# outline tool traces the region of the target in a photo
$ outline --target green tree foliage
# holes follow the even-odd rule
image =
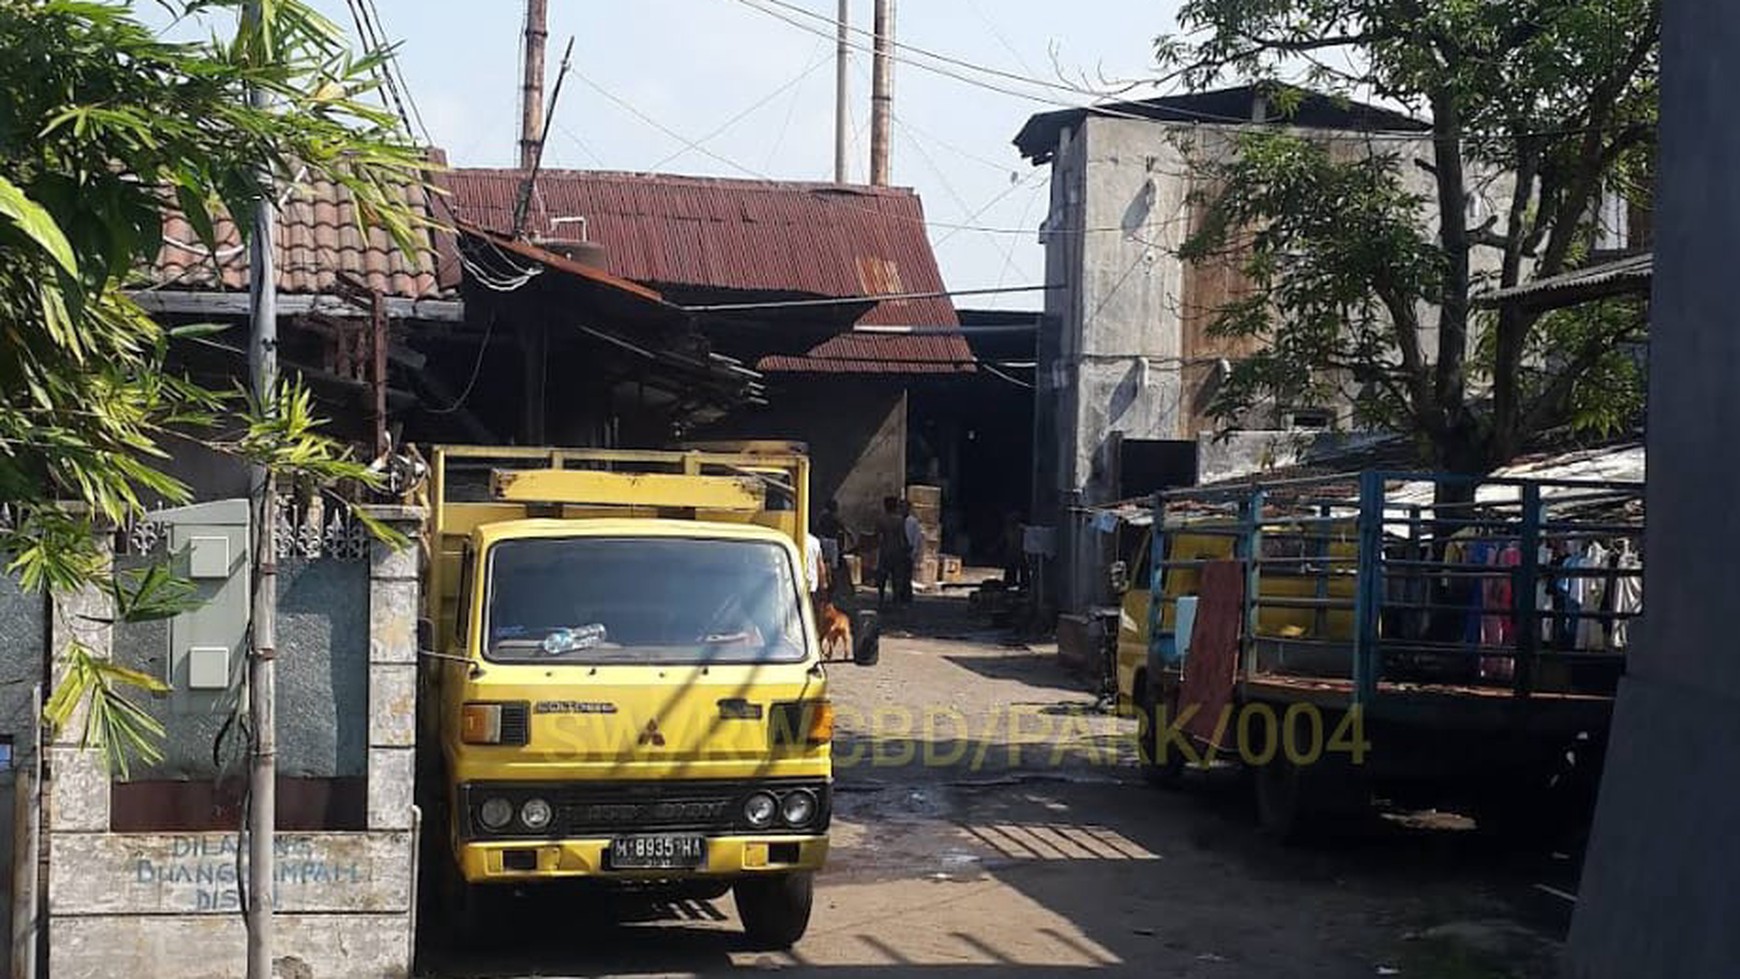
[[[1189,259],[1235,261],[1252,283],[1254,295],[1220,308],[1213,329],[1223,335],[1261,338],[1261,352],[1236,366],[1215,407],[1227,417],[1269,400],[1309,399],[1334,386],[1352,395],[1363,420],[1417,435],[1428,463],[1458,472],[1484,473],[1516,456],[1531,435],[1558,428],[1611,429],[1632,421],[1642,401],[1638,362],[1628,354],[1645,326],[1636,303],[1612,303],[1548,315],[1511,305],[1495,311],[1476,306],[1477,294],[1574,269],[1594,242],[1593,214],[1606,190],[1646,201],[1656,114],[1660,0],[1187,0],[1178,17],[1184,33],[1160,39],[1160,61],[1196,88],[1233,78],[1265,82],[1290,72],[1339,97],[1377,97],[1431,121],[1420,143],[1388,136],[1314,143],[1283,129],[1247,130],[1236,135],[1236,152],[1200,162],[1210,185],[1208,219],[1184,248]],[[1298,89],[1276,85],[1273,99],[1284,113],[1300,98]],[[1469,202],[1490,193],[1497,200],[1484,217]]]
[[[131,4],[57,0],[0,0],[0,498],[11,518],[0,530],[8,570],[30,588],[107,590],[120,621],[158,620],[184,608],[190,594],[161,572],[111,577],[92,530],[136,516],[148,500],[186,501],[189,489],[162,468],[178,440],[195,439],[304,483],[364,478],[365,471],[343,448],[320,435],[305,393],[290,385],[266,406],[232,391],[209,391],[165,369],[172,336],[123,292],[134,272],[154,260],[162,244],[162,208],[177,205],[213,251],[215,215],[228,214],[248,235],[255,202],[298,179],[326,178],[348,189],[362,218],[409,246],[417,229],[397,189],[420,180],[425,161],[371,97],[381,54],[351,55],[339,30],[299,0],[266,0],[246,19],[242,0],[157,0],[175,17],[241,25],[228,40],[171,41],[140,23]],[[123,769],[129,756],[152,758],[158,729],[124,694],[127,689],[161,690],[159,681],[100,661],[75,640],[46,713],[62,724],[85,706],[84,736]],[[270,108],[250,106],[249,90],[265,92]]]

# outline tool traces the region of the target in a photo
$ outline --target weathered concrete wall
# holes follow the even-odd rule
[[[1740,6],[1725,4],[1664,3],[1662,101],[1656,217],[1663,232],[1657,236],[1650,347],[1648,523],[1645,544],[1646,613],[1619,692],[1608,759],[1570,942],[1572,973],[1580,978],[1740,976],[1740,889],[1734,884],[1740,861],[1740,784],[1734,777],[1740,750],[1740,659],[1734,655],[1733,598],[1740,593],[1740,524],[1732,517],[1740,460],[1710,447],[1740,428],[1740,404],[1732,396],[1733,378],[1740,373],[1740,345],[1728,283],[1734,254],[1740,253],[1740,135],[1730,123],[1733,91],[1740,90]]]
[[[735,415],[707,429],[706,438],[790,439],[807,443],[811,462],[811,500],[816,512],[829,497],[839,501],[843,518],[851,528],[866,531],[874,527],[884,496],[901,496],[906,478],[907,406],[904,386],[894,377],[814,376],[780,376],[768,407]]]
[[[1179,436],[1181,338],[1178,301],[1184,267],[1173,255],[1188,233],[1190,183],[1184,153],[1169,137],[1170,130],[1140,121],[1090,118],[1083,125],[1080,223],[1072,226],[1080,249],[1080,296],[1064,326],[1066,362],[1074,395],[1073,418],[1076,437],[1069,466],[1087,504],[1107,502],[1115,495],[1112,460],[1106,458],[1108,436],[1116,430],[1133,439],[1171,439]]]
[[[369,573],[367,561],[292,556],[280,561],[278,575],[280,655],[278,669],[279,774],[294,778],[329,778],[363,776],[367,762],[368,619]],[[142,706],[165,727],[163,760],[131,769],[130,780],[211,780],[220,774],[212,758],[212,744],[229,713],[227,709],[206,713],[180,713],[164,697],[142,702]],[[164,660],[169,655],[169,629],[167,621],[117,625],[115,656],[120,663],[158,677],[165,676]]]
[[[412,803],[415,643],[419,553],[415,546],[400,552],[375,542],[350,587],[366,594],[366,684],[354,704],[366,729],[367,828],[359,833],[282,833],[276,838],[277,954],[296,974],[313,977],[407,977],[411,963],[415,847]],[[245,860],[238,865],[237,836],[223,833],[110,833],[111,784],[98,754],[78,748],[76,722],[48,750],[53,779],[50,785],[49,968],[55,977],[162,976],[227,979],[245,972],[245,930],[238,911]],[[93,589],[58,597],[52,642],[61,651],[74,637],[101,652],[113,649],[112,629],[96,621],[109,614],[107,597]],[[375,515],[413,536],[421,519],[416,510],[382,506]]]

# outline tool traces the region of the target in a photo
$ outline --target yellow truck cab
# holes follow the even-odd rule
[[[433,451],[420,703],[422,781],[440,851],[441,904],[460,930],[474,925],[483,901],[517,889],[574,880],[672,889],[685,896],[718,897],[731,888],[749,938],[762,947],[786,947],[803,935],[810,917],[813,873],[826,861],[832,796],[831,746],[833,714],[806,581],[807,461],[802,455],[768,452],[644,452],[442,447]],[[860,663],[875,660],[873,629],[856,650]]]
[[[1116,650],[1116,713],[1143,719],[1142,737],[1149,738],[1178,712],[1174,699],[1180,680],[1182,654],[1191,637],[1180,633],[1180,600],[1197,595],[1203,562],[1233,559],[1238,552],[1238,535],[1226,532],[1223,521],[1183,518],[1158,528],[1142,525],[1141,542],[1129,570],[1116,568],[1113,585],[1121,594]],[[1276,553],[1264,555],[1269,568],[1260,577],[1254,639],[1350,639],[1354,580],[1346,576],[1310,575],[1302,570],[1307,549],[1302,537],[1310,532],[1324,559],[1346,563],[1358,555],[1353,521],[1316,524],[1311,532],[1284,520],[1263,522],[1263,538]],[[1176,775],[1176,770],[1155,765],[1144,756],[1144,774],[1152,780],[1165,782]],[[1342,607],[1311,609],[1302,599],[1335,600]],[[1286,542],[1295,541],[1300,568],[1289,567]],[[1155,554],[1162,555],[1159,579],[1153,576]],[[1156,548],[1154,533],[1161,534]]]

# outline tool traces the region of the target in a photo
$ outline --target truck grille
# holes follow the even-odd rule
[[[821,832],[827,828],[831,815],[831,794],[828,782],[820,779],[767,779],[751,781],[680,781],[543,784],[515,783],[472,783],[461,787],[470,817],[462,828],[471,839],[500,838],[603,836],[643,832],[761,833]],[[767,791],[778,799],[799,788],[815,793],[818,803],[817,816],[799,831],[779,824],[756,830],[741,818],[745,799],[757,791]],[[516,821],[497,833],[484,829],[474,813],[490,797],[506,798],[517,810],[524,801],[535,796],[547,800],[555,810],[555,816],[545,833],[528,832]]]
[[[744,801],[753,791],[766,790],[777,796],[800,787],[816,792],[822,808],[811,830],[825,829],[828,812],[828,785],[814,780],[800,781],[741,783],[666,782],[642,784],[614,784],[606,786],[569,787],[560,797],[559,811],[568,835],[604,835],[626,831],[752,832],[741,816]],[[766,832],[790,832],[775,826]]]

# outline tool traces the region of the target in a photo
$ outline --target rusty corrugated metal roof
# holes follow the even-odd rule
[[[960,335],[912,335],[853,332],[837,336],[812,349],[804,357],[772,356],[764,358],[756,365],[763,372],[941,374],[973,371],[975,357]]]
[[[614,275],[662,289],[682,287],[840,298],[856,296],[946,291],[925,228],[921,201],[911,190],[827,184],[607,172],[554,170],[540,172],[526,222],[526,233],[557,238],[578,237],[578,222],[563,219],[584,218],[586,238],[603,246],[602,266]],[[960,335],[902,336],[842,334],[814,348],[804,357],[767,357],[759,365],[763,370],[868,373],[934,373],[972,370],[972,352]],[[443,180],[461,217],[484,228],[508,229],[523,181],[524,171],[462,168],[445,172]],[[880,302],[861,320],[865,325],[959,326],[952,303],[945,297]]]
[[[284,294],[313,295],[333,292],[342,272],[393,298],[427,299],[452,297],[454,290],[441,286],[434,236],[426,230],[419,235],[425,246],[408,255],[381,229],[362,232],[350,194],[340,186],[322,179],[297,183],[279,211],[275,244],[277,286]],[[236,226],[226,214],[214,215],[217,247],[214,259],[179,209],[167,207],[163,219],[164,243],[155,262],[143,271],[148,287],[195,291],[246,291],[249,287],[247,254]],[[400,188],[407,205],[425,222],[433,218],[430,197],[423,188],[407,184]]]

